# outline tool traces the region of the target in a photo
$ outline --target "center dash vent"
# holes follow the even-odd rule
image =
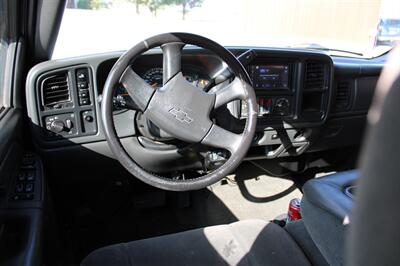
[[[42,102],[44,107],[51,108],[58,104],[66,103],[71,101],[70,88],[69,83],[68,72],[64,72],[62,73],[58,73],[50,76],[44,79],[41,84]]]
[[[325,64],[322,62],[312,61],[310,61],[306,63],[305,75],[304,86],[304,90],[307,91],[313,91],[324,90],[325,88]]]
[[[351,94],[350,86],[349,82],[339,82],[337,85],[335,97],[334,111],[339,112],[346,111],[350,108]]]

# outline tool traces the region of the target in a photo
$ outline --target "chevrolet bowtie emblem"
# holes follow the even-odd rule
[[[179,108],[174,107],[169,110],[169,113],[173,115],[175,119],[181,122],[181,123],[186,122],[184,123],[190,124],[193,120],[193,119],[189,117],[187,113],[179,109]]]

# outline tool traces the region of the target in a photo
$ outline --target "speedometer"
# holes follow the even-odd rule
[[[162,68],[151,68],[144,73],[142,77],[146,82],[152,86],[152,87],[157,88],[161,87],[163,83],[163,73]]]

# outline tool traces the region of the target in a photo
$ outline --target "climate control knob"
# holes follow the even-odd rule
[[[280,98],[276,100],[275,105],[275,112],[280,115],[285,115],[289,114],[290,110],[290,103],[288,99],[286,98]]]
[[[63,122],[59,120],[56,120],[54,121],[50,124],[51,130],[52,131],[56,133],[60,133],[61,132],[64,130],[65,126],[64,122]]]

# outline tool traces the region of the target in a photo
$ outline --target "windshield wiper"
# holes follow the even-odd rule
[[[304,43],[306,44],[301,44],[289,46],[289,48],[300,48],[317,50],[322,51],[326,51],[339,52],[344,53],[351,54],[359,56],[363,56],[363,54],[358,52],[350,51],[341,49],[329,48],[323,46],[318,44],[310,43]]]

